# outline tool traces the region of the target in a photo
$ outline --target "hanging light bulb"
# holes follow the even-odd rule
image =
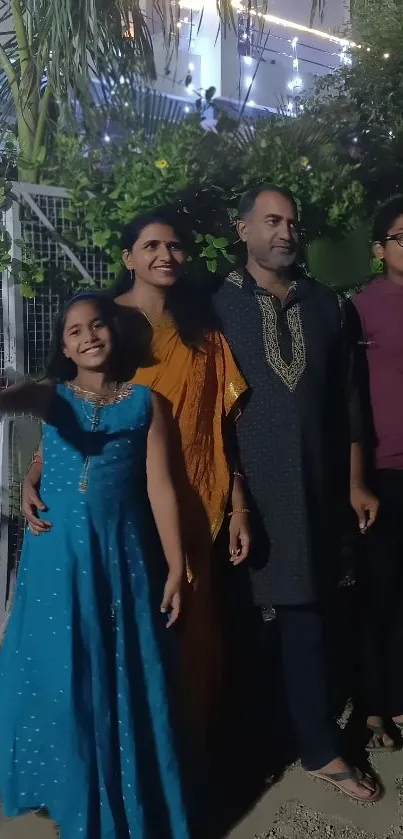
[[[297,87],[302,87],[302,79],[299,77],[295,77],[289,81],[287,86],[290,91],[294,91]]]

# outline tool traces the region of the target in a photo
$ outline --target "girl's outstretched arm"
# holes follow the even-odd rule
[[[147,484],[150,503],[169,570],[161,607],[161,611],[169,613],[168,627],[172,625],[179,616],[181,605],[181,592],[184,570],[184,561],[178,503],[171,475],[168,441],[169,437],[167,421],[165,417],[166,412],[164,400],[153,392],[152,397],[152,409],[153,413],[148,435],[147,456]]]
[[[54,391],[54,387],[52,383],[46,380],[39,383],[30,382],[13,385],[0,391],[0,414],[27,413],[39,419],[46,421],[52,396]]]

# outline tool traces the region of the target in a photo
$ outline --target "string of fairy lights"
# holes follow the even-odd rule
[[[258,31],[265,23],[285,29],[292,33],[292,39],[287,39],[292,48],[289,53],[281,52],[285,56],[289,55],[292,66],[291,77],[287,84],[289,110],[292,114],[294,98],[301,93],[303,86],[303,81],[300,74],[300,57],[298,53],[299,39],[299,34],[305,34],[321,40],[335,46],[338,51],[330,53],[337,56],[340,66],[350,66],[352,62],[352,52],[356,50],[372,51],[370,46],[357,43],[347,38],[332,34],[324,30],[314,28],[274,15],[246,7],[240,0],[233,0],[231,4],[238,16],[247,18],[248,22],[247,28],[240,37],[244,40],[240,52],[246,65],[253,65],[254,61],[260,59],[253,54],[259,51],[253,44],[251,35],[254,25]],[[180,17],[176,25],[180,28],[184,25],[197,26],[194,21],[193,14],[197,15],[207,10],[216,10],[216,0],[172,0],[172,6],[178,6],[180,11]],[[246,76],[243,81],[250,95],[256,79],[256,73]],[[386,51],[383,56],[386,61],[391,55]],[[253,107],[254,101],[248,98],[248,104]],[[260,47],[260,56],[263,49]]]

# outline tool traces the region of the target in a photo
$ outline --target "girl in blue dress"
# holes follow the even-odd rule
[[[179,618],[183,562],[178,509],[170,474],[164,408],[160,399],[144,387],[119,383],[118,345],[113,325],[113,305],[98,295],[79,295],[67,305],[58,324],[47,379],[39,384],[29,383],[8,388],[0,394],[0,412],[28,412],[43,420],[43,467],[41,490],[53,526],[41,540],[26,532],[14,603],[0,655],[0,793],[5,817],[13,817],[30,810],[45,810],[59,827],[61,839],[184,839],[189,836],[164,666],[171,638],[166,630]]]

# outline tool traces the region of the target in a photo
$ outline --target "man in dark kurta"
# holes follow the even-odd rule
[[[339,786],[342,791],[361,800],[373,800],[377,795],[375,784],[349,768],[340,755],[337,733],[328,717],[325,678],[326,665],[323,646],[323,617],[328,589],[335,580],[335,552],[338,528],[344,501],[348,504],[350,464],[350,441],[359,447],[359,412],[349,395],[349,366],[344,340],[342,310],[336,293],[311,279],[296,267],[298,244],[298,220],[294,197],[278,188],[261,187],[246,195],[241,202],[238,231],[248,250],[247,267],[229,274],[215,298],[215,307],[224,333],[250,389],[250,396],[238,425],[239,457],[252,500],[255,528],[255,555],[251,575],[255,602],[263,609],[275,606],[280,633],[282,659],[288,702],[299,739],[302,762],[306,769]],[[360,516],[374,517],[376,501],[357,483],[353,499]]]

